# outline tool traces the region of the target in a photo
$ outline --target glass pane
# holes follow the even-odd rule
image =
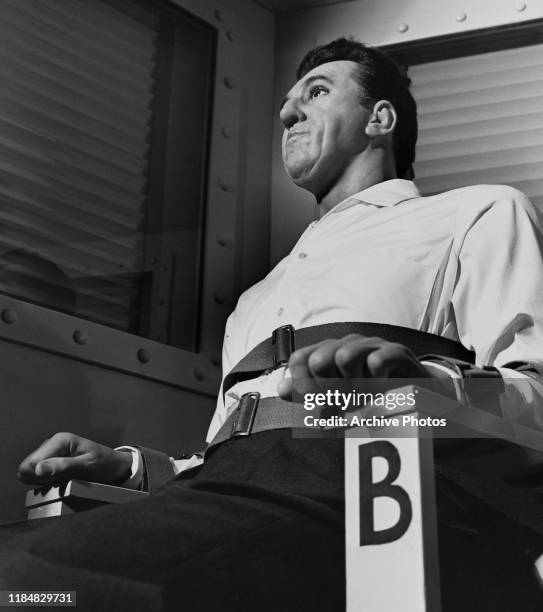
[[[0,292],[189,350],[196,350],[201,249],[204,216],[209,126],[215,51],[215,30],[180,11],[170,11],[139,0],[107,0],[89,3],[84,0],[6,0],[0,3],[0,73],[4,85],[0,94],[0,264]]]

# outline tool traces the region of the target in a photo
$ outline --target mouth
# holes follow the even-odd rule
[[[304,131],[290,131],[288,132],[287,141],[293,138],[304,135],[306,135],[310,132]]]

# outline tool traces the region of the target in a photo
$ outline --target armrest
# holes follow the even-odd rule
[[[149,494],[144,491],[137,491],[115,486],[78,480],[71,480],[62,485],[45,488],[37,488],[27,492],[25,505],[28,509],[28,519],[42,518],[63,515],[90,509],[108,503],[125,503],[145,499]]]

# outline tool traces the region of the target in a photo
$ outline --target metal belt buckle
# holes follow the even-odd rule
[[[287,364],[291,355],[294,350],[294,329],[292,325],[288,324],[275,329],[272,334],[272,344],[274,349],[273,362],[274,368]]]
[[[232,426],[231,437],[241,437],[248,436],[251,434],[256,413],[260,397],[260,393],[256,392],[249,392],[242,395],[237,409],[238,415]]]

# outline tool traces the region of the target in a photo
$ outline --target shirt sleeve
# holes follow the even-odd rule
[[[522,420],[524,425],[543,429],[543,383],[537,376],[526,376],[506,366],[513,362],[531,362],[543,365],[543,238],[541,232],[543,225],[540,215],[523,194],[515,189],[502,187],[496,197],[483,206],[462,207],[456,222],[455,247],[458,263],[457,281],[453,292],[452,301],[459,336],[464,345],[476,352],[477,366],[491,365],[499,368],[504,380],[506,389],[502,403],[502,414],[510,420]]]
[[[239,360],[236,357],[236,340],[236,312],[234,311],[229,317],[226,323],[222,354],[222,379],[230,371]],[[218,395],[216,408],[210,424],[206,438],[207,443],[212,441],[227,417],[227,411],[224,403],[223,394],[223,383],[221,383],[220,389]]]
[[[169,457],[175,474],[177,474],[181,472],[198,466],[203,463],[203,458],[199,455],[195,454],[187,458],[179,459],[175,460],[173,457]]]

